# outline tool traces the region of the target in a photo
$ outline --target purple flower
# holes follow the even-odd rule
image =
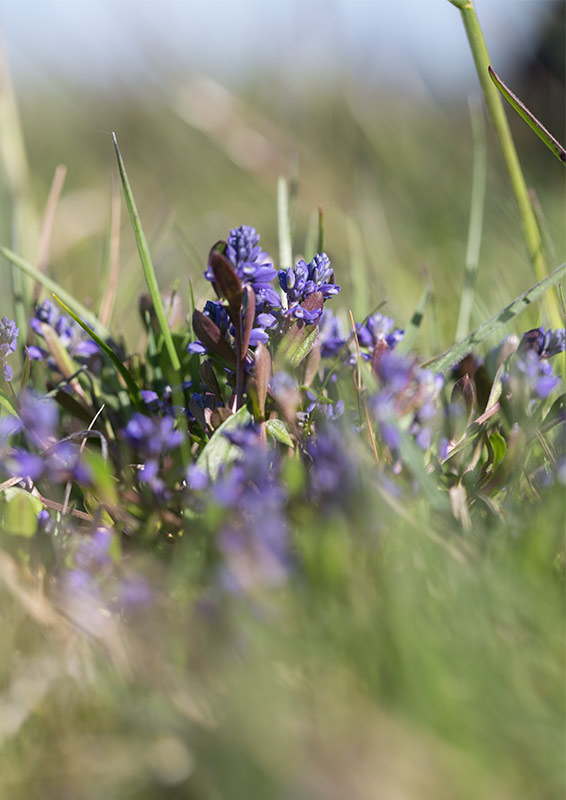
[[[232,229],[228,238],[226,251],[225,255],[232,264],[243,283],[248,283],[254,288],[258,305],[262,311],[265,304],[275,308],[280,307],[280,298],[270,285],[277,273],[271,262],[270,256],[261,249],[259,235],[254,228],[246,225],[242,225],[238,228]],[[209,266],[203,275],[208,280],[214,283],[214,275],[212,270]]]
[[[388,345],[389,349],[394,349],[404,336],[404,331],[394,327],[394,320],[380,313],[376,313],[366,319],[364,323],[356,326],[356,331],[358,340],[360,347],[364,347],[373,350],[379,342],[384,342]]]
[[[549,358],[565,350],[566,342],[566,331],[564,328],[545,331],[544,327],[540,327],[526,332],[522,337],[518,349],[518,354],[523,355],[529,350],[533,351],[542,358]]]
[[[218,539],[218,546],[223,559],[221,574],[222,585],[230,591],[247,592],[263,587],[278,585],[285,580],[292,565],[288,539],[288,531],[285,515],[286,494],[279,480],[279,463],[275,452],[267,450],[261,443],[258,426],[250,425],[226,434],[230,441],[241,449],[242,454],[228,470],[222,470],[211,491],[211,499],[215,504],[229,511],[225,526],[221,529]]]
[[[168,452],[179,447],[183,439],[183,433],[174,429],[175,420],[172,416],[156,417],[149,417],[136,411],[122,432],[126,441],[139,455],[144,462],[141,469],[140,476],[141,481],[149,486],[157,497],[164,498],[167,494],[165,484],[160,475],[161,470],[160,461]]]
[[[11,381],[13,377],[13,370],[11,366],[7,364],[7,359],[16,349],[19,330],[14,321],[10,320],[6,315],[0,319],[0,373],[5,381]]]
[[[182,433],[174,429],[175,421],[172,417],[155,418],[136,412],[123,430],[125,440],[141,455],[148,456],[155,456],[176,448],[182,443]]]
[[[334,277],[329,258],[326,253],[316,255],[308,265],[303,259],[299,260],[294,267],[279,271],[278,276],[280,287],[287,296],[288,308],[284,315],[303,321],[307,324],[313,324],[319,321],[322,314],[322,309],[306,310],[302,305],[307,298],[316,292],[320,292],[324,300],[335,295],[340,291],[340,287],[334,281]]]
[[[305,453],[309,461],[309,474],[311,502],[317,503],[318,508],[322,511],[335,509],[337,505],[342,507],[349,502],[354,491],[359,482],[358,468],[354,460],[348,456],[348,448],[342,433],[337,425],[327,424],[305,445]]]
[[[43,338],[43,325],[47,325],[54,329],[58,336],[61,344],[73,358],[87,358],[99,352],[98,344],[91,340],[77,323],[59,310],[51,300],[47,299],[35,307],[35,316],[30,319],[30,326],[35,333]],[[33,346],[29,348],[30,358],[37,360],[46,360],[50,367],[56,367],[55,361],[49,357],[49,353],[41,347]]]
[[[371,408],[378,423],[383,440],[392,450],[397,451],[401,443],[402,430],[407,430],[422,449],[428,449],[432,441],[432,432],[430,425],[437,412],[437,397],[443,385],[443,376],[433,374],[430,370],[422,369],[413,360],[387,349],[378,361],[376,370],[380,383],[380,390],[371,401]]]
[[[325,309],[322,316],[319,326],[319,333],[318,340],[321,350],[321,356],[324,358],[330,358],[338,356],[344,350],[345,359],[349,360],[351,356],[349,350],[345,349],[347,341],[343,334],[339,318],[329,309]]]
[[[20,416],[27,436],[36,447],[44,448],[55,439],[58,420],[58,409],[55,401],[47,398],[41,397],[29,389],[23,393],[20,403]]]

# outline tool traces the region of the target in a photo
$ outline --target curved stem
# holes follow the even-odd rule
[[[482,89],[502,151],[521,218],[523,234],[535,275],[539,281],[548,275],[541,234],[530,199],[500,95],[489,75],[490,60],[486,44],[472,0],[448,0],[460,10]],[[553,324],[560,327],[562,323],[556,297],[553,293],[548,300],[550,316]]]

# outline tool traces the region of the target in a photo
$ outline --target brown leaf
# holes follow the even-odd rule
[[[201,312],[195,309],[193,313],[192,320],[193,329],[197,337],[210,352],[219,356],[231,366],[235,368],[236,358],[234,352],[216,324],[207,316]]]

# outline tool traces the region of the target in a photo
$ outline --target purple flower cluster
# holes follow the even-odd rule
[[[339,293],[341,287],[334,282],[334,274],[328,257],[326,253],[316,255],[308,265],[302,258],[294,267],[279,271],[278,276],[280,286],[287,297],[287,309],[284,315],[303,321],[308,325],[318,323],[322,315],[322,307],[309,308],[304,305],[307,298],[319,292],[324,300]]]
[[[241,449],[241,456],[229,470],[223,470],[211,490],[211,499],[214,504],[230,512],[218,535],[218,546],[224,561],[221,577],[223,585],[232,592],[252,592],[262,587],[276,586],[285,581],[292,564],[289,545],[286,515],[286,494],[279,479],[279,466],[276,454],[262,446],[257,428],[252,426],[241,428],[226,436]]]
[[[58,307],[50,300],[46,299],[35,308],[35,314],[30,320],[30,326],[35,333],[42,338],[45,338],[45,324],[53,329],[57,335],[61,344],[73,358],[85,359],[99,352],[99,346],[85,334],[81,327],[72,319],[60,311]],[[50,357],[48,350],[32,344],[28,349],[31,358],[35,360],[46,360],[49,366],[54,367],[55,363]]]
[[[17,344],[17,339],[19,334],[19,330],[14,321],[10,320],[6,315],[0,319],[0,373],[5,381],[11,381],[13,377],[13,369],[7,362],[8,357],[15,352]]]
[[[541,327],[526,332],[522,337],[515,355],[510,361],[509,367],[503,378],[503,382],[507,389],[517,397],[524,395],[544,399],[560,384],[560,378],[555,375],[548,359],[565,350],[565,329],[547,330]]]
[[[167,492],[165,483],[160,474],[162,458],[171,451],[179,447],[184,439],[181,431],[175,430],[175,420],[172,416],[156,417],[149,417],[140,413],[135,413],[125,427],[123,433],[124,440],[135,450],[142,460],[141,480],[149,486],[156,496],[166,496]]]
[[[380,389],[371,402],[371,406],[378,423],[384,442],[395,451],[399,451],[404,430],[414,437],[419,447],[425,450],[430,447],[432,439],[432,430],[430,424],[438,412],[437,399],[444,382],[442,376],[421,368],[411,359],[386,350],[377,362],[376,371],[380,384]]]
[[[367,348],[371,351],[380,343],[385,342],[390,350],[393,350],[396,346],[404,337],[404,330],[399,329],[394,327],[394,320],[380,313],[376,313],[367,318],[364,323],[356,326],[356,334],[361,348]],[[362,353],[362,357],[369,359],[372,356]]]
[[[81,461],[79,448],[74,441],[57,439],[58,412],[56,404],[52,400],[40,397],[30,390],[25,390],[20,399],[19,416],[5,416],[0,421],[0,448],[10,438],[22,432],[29,447],[14,447],[3,461],[3,466],[11,476],[34,481],[44,477],[55,484],[72,480],[88,485],[90,481],[90,472],[86,465]],[[40,453],[32,452],[39,449]]]
[[[263,310],[266,305],[277,309],[281,304],[279,296],[271,284],[277,273],[273,266],[269,255],[260,248],[260,236],[253,227],[245,225],[239,227],[231,230],[227,241],[226,256],[234,267],[238,276],[244,284],[250,284],[254,289],[259,310]],[[214,274],[210,265],[204,273],[205,278],[214,283]]]

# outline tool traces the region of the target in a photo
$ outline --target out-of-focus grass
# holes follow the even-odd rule
[[[559,489],[530,520],[513,518],[514,543],[509,542],[509,525],[492,524],[485,540],[479,526],[472,541],[435,541],[427,529],[426,511],[404,525],[378,503],[373,523],[335,518],[320,526],[320,511],[296,525],[295,545],[303,551],[308,578],[252,606],[233,597],[225,612],[201,602],[194,608],[190,543],[176,551],[174,566],[160,574],[152,564],[157,595],[153,609],[127,623],[110,620],[90,629],[90,637],[72,628],[23,578],[11,572],[8,557],[1,558],[2,635],[0,792],[11,800],[33,797],[114,798],[196,797],[201,798],[328,798],[454,800],[561,797],[564,765],[564,643],[560,597],[563,590],[552,563],[559,539],[544,523],[564,505]]]
[[[188,297],[188,276],[198,276],[210,244],[241,222],[253,223],[262,234],[265,247],[276,256],[276,186],[278,174],[298,175],[299,189],[295,213],[294,243],[297,253],[305,247],[309,220],[319,204],[323,207],[327,232],[326,246],[343,286],[343,307],[354,303],[351,240],[352,220],[360,234],[361,252],[365,259],[367,311],[387,297],[387,310],[405,325],[427,281],[431,283],[437,319],[425,320],[423,350],[451,342],[463,284],[472,170],[472,139],[465,97],[458,106],[444,107],[425,95],[414,99],[380,96],[348,86],[296,96],[250,87],[243,100],[204,78],[190,78],[146,95],[86,98],[69,88],[67,95],[24,96],[20,105],[36,201],[45,199],[56,164],[65,163],[68,168],[65,190],[55,221],[50,269],[70,289],[95,305],[101,298],[100,276],[110,210],[110,179],[115,171],[109,130],[117,131],[161,284],[164,288],[179,276],[181,296]],[[520,233],[519,219],[493,136],[488,128],[488,186],[475,307],[472,316],[472,326],[534,282]],[[545,152],[521,135],[527,179],[536,189],[551,235],[560,254],[564,233],[563,176]],[[131,343],[138,325],[131,311],[143,283],[133,238],[126,221],[123,226],[120,289],[115,313]],[[538,322],[534,311],[522,326]],[[201,260],[188,256],[195,250]]]

